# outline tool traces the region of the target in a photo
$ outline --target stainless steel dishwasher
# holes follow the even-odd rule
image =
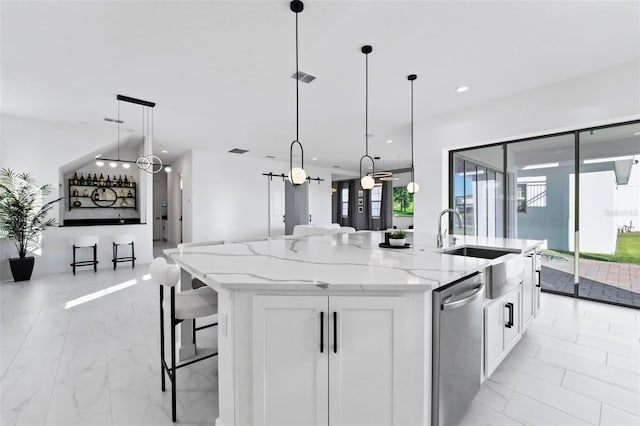
[[[481,377],[483,290],[484,285],[482,272],[461,279],[433,292],[433,346],[432,369],[432,426],[455,425],[468,408],[472,399],[480,389]]]

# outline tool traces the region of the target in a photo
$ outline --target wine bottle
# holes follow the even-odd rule
[[[94,173],[93,180],[92,179],[92,184],[93,186],[97,186],[98,185],[98,181],[96,173]]]
[[[130,197],[128,198],[132,197],[132,194],[130,189],[127,194],[127,197]]]
[[[117,183],[118,187],[122,187],[122,183],[123,184],[121,173],[119,176],[118,174],[118,179]]]
[[[103,186],[105,185],[105,181],[102,172],[99,179],[99,186]]]
[[[83,174],[81,173],[79,180],[79,185],[84,186],[85,184],[85,180]]]
[[[109,175],[107,175],[106,186],[109,187],[111,186],[111,180]]]
[[[77,172],[74,172],[74,175],[72,179],[72,184],[74,185],[78,185],[78,179]]]
[[[129,186],[129,183],[127,175],[125,173],[124,182],[124,186],[127,187]]]
[[[130,187],[134,187],[134,177],[131,175],[130,174],[129,181],[129,185]]]

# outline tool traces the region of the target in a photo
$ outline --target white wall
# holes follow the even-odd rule
[[[289,163],[225,153],[215,153],[195,150],[191,155],[192,173],[191,177],[192,193],[188,201],[192,202],[191,219],[192,234],[188,237],[186,230],[184,241],[200,241],[243,238],[266,237],[268,232],[268,206],[267,177],[261,174],[271,172],[279,174],[287,171]],[[306,165],[305,169],[308,176],[325,179],[319,185],[316,181],[310,184],[315,188],[309,193],[313,198],[310,202],[314,224],[331,224],[331,170],[313,167]],[[186,228],[186,210],[183,214]],[[182,184],[185,190],[188,185]]]
[[[415,197],[415,229],[427,232],[435,231],[435,219],[439,211],[447,206],[448,168],[448,150],[503,141],[608,123],[640,118],[640,60],[568,81],[561,82],[448,114],[429,118],[420,118],[420,112],[416,111],[415,146],[415,168],[416,180],[421,184],[421,190]],[[452,96],[473,96],[473,86],[470,91],[460,95],[452,91]]]
[[[1,148],[0,167],[9,167],[17,171],[31,172],[37,184],[52,184],[54,188],[51,198],[56,198],[61,194],[59,168],[86,154],[114,143],[115,136],[112,127],[92,127],[81,125],[62,124],[2,115],[2,120],[0,143]],[[97,234],[105,236],[100,245],[100,268],[110,267],[111,251],[110,240],[106,237],[114,233],[114,226],[93,226],[91,227],[61,227],[47,230],[43,235],[42,254],[35,254],[36,258],[34,276],[51,273],[70,271],[71,241],[74,236],[81,234]],[[150,208],[147,215],[143,212],[142,218],[147,220],[148,225],[117,225],[118,232],[134,233],[137,239],[136,254],[140,263],[149,262],[152,257]],[[17,256],[12,243],[0,239],[0,280],[11,279],[7,258]],[[142,200],[151,200],[150,191],[141,190]],[[143,179],[149,187],[151,178],[149,175]],[[58,209],[52,209],[52,216],[58,218]]]

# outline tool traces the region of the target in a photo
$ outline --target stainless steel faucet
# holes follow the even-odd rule
[[[459,220],[459,227],[461,230],[463,223],[463,219],[459,212],[453,209],[444,209],[439,213],[438,218],[438,225],[437,244],[437,248],[442,248],[446,232],[446,227],[444,233],[442,232],[441,221],[442,216],[448,213],[453,213]]]

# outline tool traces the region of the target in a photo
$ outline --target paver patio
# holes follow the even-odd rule
[[[579,259],[579,266],[580,276],[579,295],[581,296],[640,307],[640,265],[619,263],[585,259]],[[543,259],[541,275],[542,288],[573,294],[573,280],[574,264],[573,260],[556,257],[548,259]]]

